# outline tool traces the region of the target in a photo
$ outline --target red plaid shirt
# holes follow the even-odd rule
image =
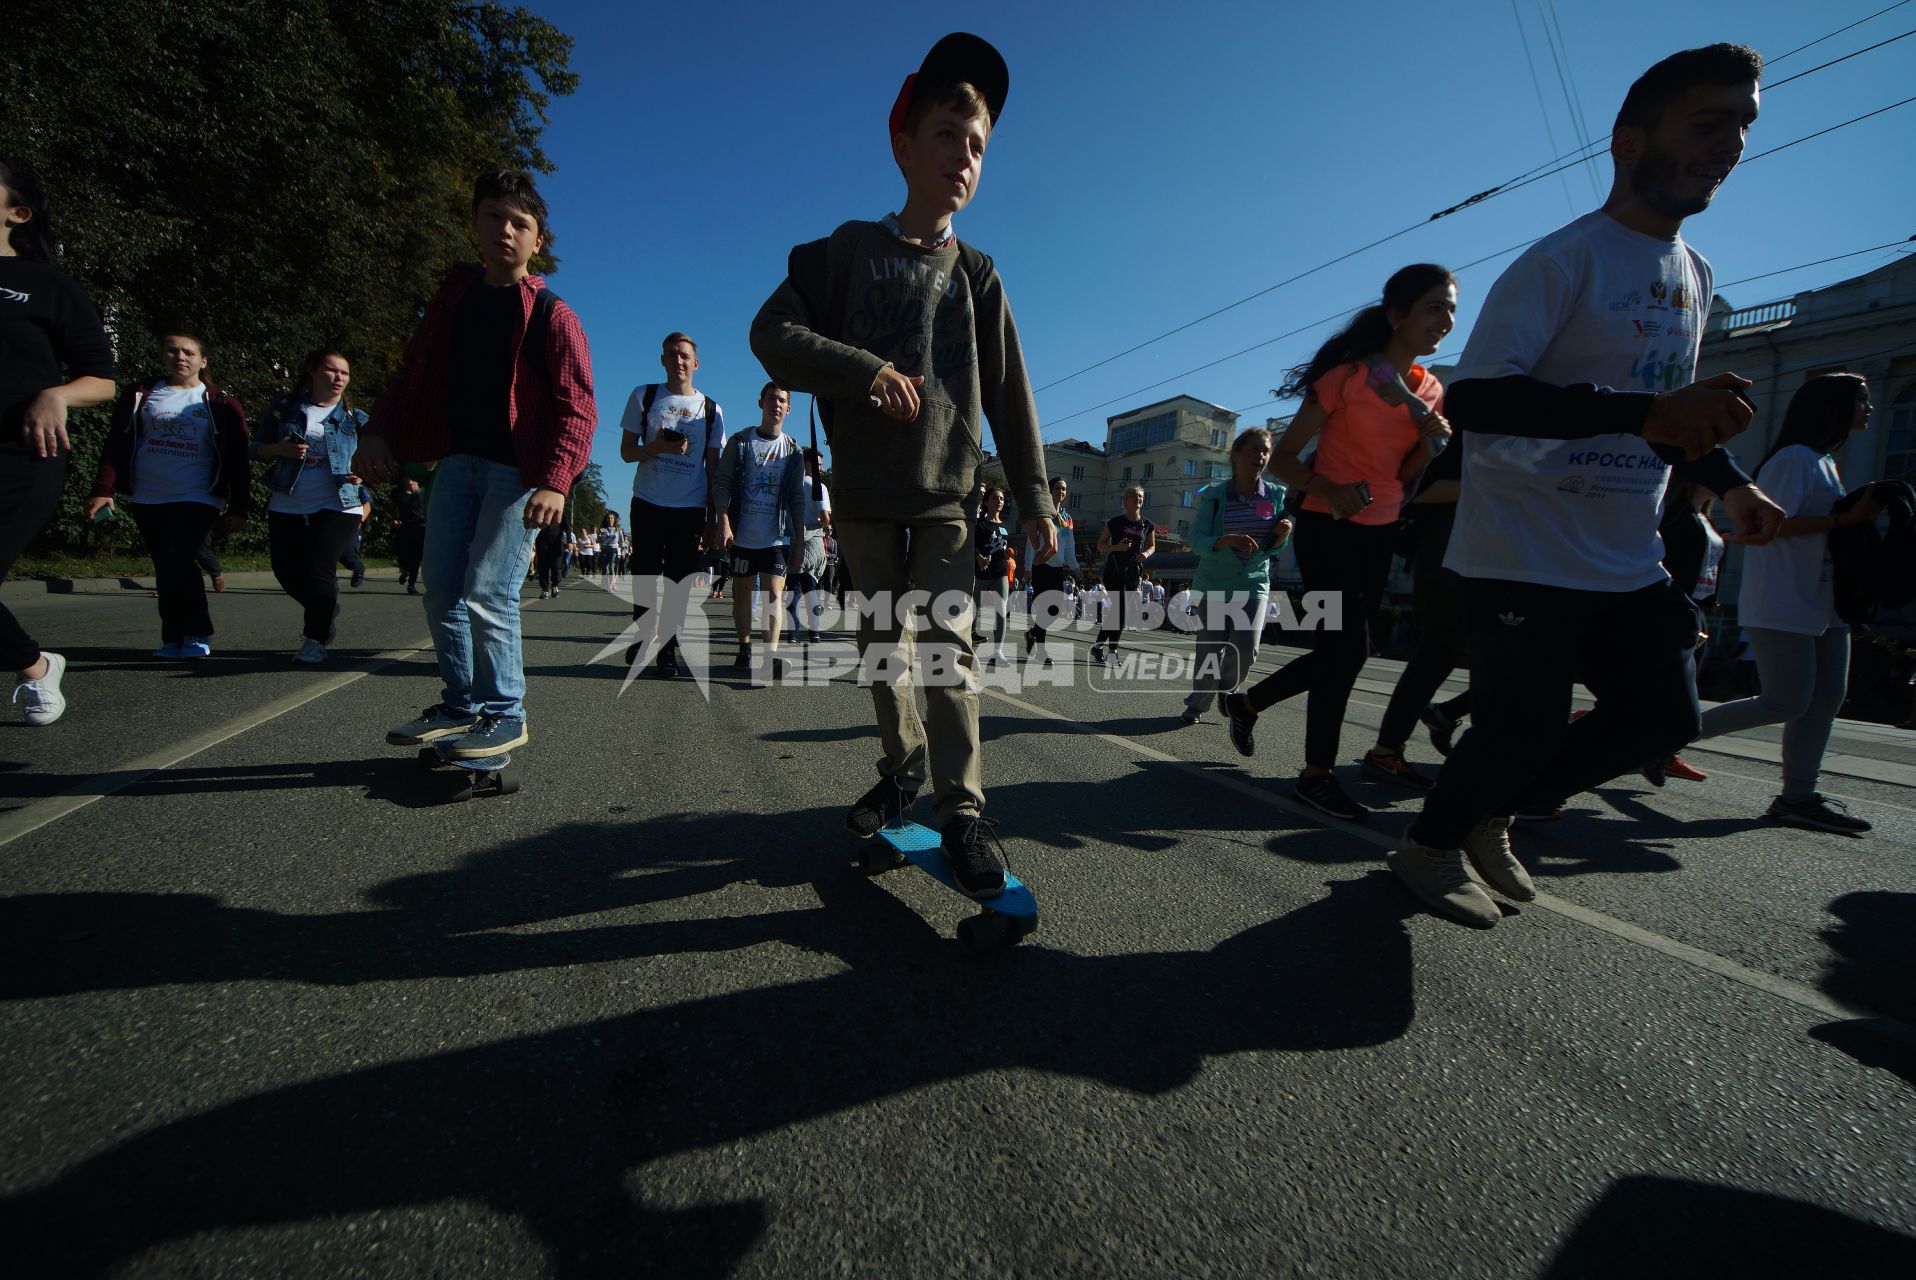
[[[528,275],[519,284],[521,307],[512,345],[513,374],[509,394],[509,433],[525,484],[567,494],[589,459],[597,415],[587,339],[576,315],[563,300],[553,300],[542,372],[524,341],[536,293],[546,286],[542,276]],[[451,438],[447,412],[452,323],[462,297],[483,277],[481,267],[462,263],[453,267],[429,304],[406,349],[399,373],[374,405],[364,433],[385,437],[400,462],[432,462],[448,455]]]

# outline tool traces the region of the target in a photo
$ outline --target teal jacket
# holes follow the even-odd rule
[[[1195,496],[1195,514],[1190,527],[1189,542],[1200,558],[1191,583],[1194,592],[1226,592],[1269,593],[1269,562],[1282,549],[1282,541],[1274,541],[1266,548],[1242,558],[1234,549],[1217,549],[1215,544],[1225,533],[1225,506],[1235,482],[1227,478],[1201,489]],[[1284,518],[1285,486],[1267,476],[1260,479],[1266,498],[1272,503],[1273,523]]]

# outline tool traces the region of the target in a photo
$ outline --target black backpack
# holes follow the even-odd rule
[[[1898,609],[1916,600],[1916,490],[1906,481],[1878,481],[1844,496],[1833,509],[1837,515],[1850,510],[1874,488],[1889,519],[1888,533],[1879,532],[1874,521],[1835,528],[1826,536],[1833,569],[1833,589],[1837,614],[1854,628],[1872,624],[1882,608]]]

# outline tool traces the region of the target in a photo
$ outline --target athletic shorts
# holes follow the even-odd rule
[[[742,577],[752,574],[767,574],[780,577],[788,576],[788,547],[781,546],[759,549],[734,545],[730,551],[731,571],[734,576]]]

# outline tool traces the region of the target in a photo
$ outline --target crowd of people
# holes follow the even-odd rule
[[[687,673],[679,639],[695,592],[732,596],[737,670],[780,674],[790,643],[818,638],[820,600],[970,599],[974,610],[856,608],[856,634],[881,746],[876,781],[850,804],[846,827],[870,838],[930,787],[944,849],[962,890],[984,900],[1003,890],[1002,850],[984,809],[975,671],[1014,662],[1004,647],[1017,582],[1028,584],[1025,661],[1054,663],[1048,629],[1080,613],[1097,624],[1090,662],[1105,667],[1164,587],[1150,577],[1159,537],[1134,486],[1095,534],[1098,580],[1083,587],[1067,480],[1046,475],[1037,411],[1003,281],[991,259],[955,235],[1010,88],[1004,59],[981,38],[943,38],[897,92],[888,136],[907,193],[899,210],[797,246],[749,331],[766,372],[756,423],[729,434],[721,406],[695,387],[699,347],[682,331],[662,341],[663,380],[632,389],[619,426],[620,457],[636,466],[629,517],[575,529],[566,508],[597,426],[590,357],[579,318],[528,267],[548,235],[547,206],[524,173],[482,175],[470,205],[481,265],[453,267],[425,310],[394,379],[368,410],[351,406],[346,354],[316,349],[295,386],[253,418],[206,376],[210,352],[190,326],[162,334],[163,368],[121,390],[87,506],[91,516],[124,502],[153,556],[163,657],[204,658],[215,634],[200,568],[211,534],[246,522],[254,465],[266,468],[272,572],[301,613],[300,663],[324,663],[340,614],[337,568],[373,511],[371,484],[388,484],[402,580],[422,596],[443,686],[436,702],[385,735],[400,746],[447,740],[454,757],[492,757],[528,741],[519,599],[530,569],[550,599],[573,572],[631,577],[634,663],[668,680]],[[1197,660],[1183,723],[1218,709],[1237,752],[1253,755],[1261,715],[1290,698],[1306,700],[1299,801],[1347,823],[1368,815],[1337,781],[1343,725],[1394,554],[1410,555],[1419,641],[1361,766],[1425,796],[1388,865],[1433,909],[1479,928],[1503,918],[1493,897],[1535,896],[1508,830],[1622,773],[1701,778],[1678,754],[1690,742],[1767,723],[1785,726],[1778,821],[1836,832],[1869,829],[1815,787],[1845,683],[1850,637],[1830,595],[1828,533],[1876,518],[1879,494],[1846,495],[1831,452],[1870,419],[1870,389],[1855,374],[1822,374],[1794,393],[1779,437],[1752,479],[1724,447],[1752,421],[1751,382],[1732,373],[1693,381],[1713,276],[1680,232],[1734,169],[1757,113],[1761,58],[1744,46],[1718,45],[1666,57],[1633,83],[1615,120],[1613,188],[1602,206],[1535,242],[1493,285],[1448,388],[1421,364],[1452,330],[1459,286],[1443,266],[1415,263],[1285,379],[1304,406],[1279,438],[1254,427],[1231,442],[1229,475],[1197,493],[1191,536],[1199,566],[1170,611],[1195,636]],[[0,320],[2,572],[49,519],[65,480],[68,411],[114,398],[112,353],[94,307],[57,265],[48,200],[26,165],[0,160]],[[1700,712],[1694,663],[1727,543],[1749,547],[1740,612],[1761,678],[1760,695]],[[1341,623],[1307,630],[1308,651],[1248,682],[1272,610],[1271,560],[1292,542],[1305,591],[1341,599]],[[0,607],[0,644],[30,725],[51,725],[65,710],[64,666]],[[814,395],[833,447],[832,493],[818,455],[783,430],[793,391]],[[1403,749],[1420,721],[1446,760],[1434,777],[1406,762]],[[976,484],[987,419],[1007,478],[1002,488]],[[1468,694],[1434,701],[1458,667],[1470,671]],[[1596,697],[1588,715],[1570,715],[1575,683]]]

